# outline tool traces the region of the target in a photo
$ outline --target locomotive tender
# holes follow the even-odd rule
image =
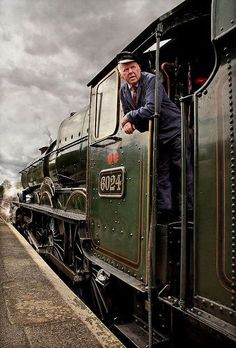
[[[115,57],[88,85],[91,89],[89,107],[79,113],[73,113],[60,124],[57,139],[46,148],[44,153],[21,172],[24,189],[14,207],[14,223],[42,255],[46,255],[73,282],[78,293],[103,321],[109,325],[126,344],[138,347],[152,346],[178,347],[184,344],[190,344],[194,347],[233,347],[236,341],[235,280],[235,231],[236,217],[235,172],[236,46],[236,0],[187,0],[152,23],[123,50],[136,52],[142,59],[142,70],[156,72],[156,79],[161,78],[169,96],[181,107],[182,133],[182,176],[181,219],[165,225],[159,223],[156,209],[157,195],[157,181],[156,164],[158,160],[158,112],[149,123],[149,131],[127,135],[121,130],[120,121],[123,115],[119,99],[120,78],[116,66]],[[190,136],[193,140],[194,188],[194,221],[188,221],[186,211],[186,139]]]

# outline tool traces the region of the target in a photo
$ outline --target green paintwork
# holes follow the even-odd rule
[[[90,209],[91,218],[92,222],[90,232],[96,250],[96,254],[108,262],[112,262],[114,266],[136,276],[139,279],[146,279],[146,262],[147,208],[147,186],[148,180],[147,176],[148,158],[147,152],[149,136],[148,132],[142,134],[136,131],[132,136],[126,134],[118,128],[116,132],[112,135],[118,138],[111,140],[104,138],[100,143],[90,146],[89,164],[90,176],[90,185],[89,189]],[[100,171],[106,169],[120,167],[125,167],[125,195],[121,198],[100,197],[98,193],[98,180]],[[91,131],[90,145],[97,141],[92,130]],[[117,163],[109,163],[109,158],[118,158]],[[91,114],[91,127],[94,123],[95,114]],[[115,92],[118,96],[118,74]],[[116,125],[116,118],[113,123]],[[112,129],[111,125],[108,126]]]
[[[30,164],[30,166],[27,170],[26,168],[26,182],[24,182],[24,185],[27,184],[25,187],[29,186],[29,187],[41,184],[41,181],[42,183],[44,177],[43,168],[43,164],[44,160],[43,157],[39,159]]]
[[[229,65],[222,54],[221,64],[217,72],[201,95],[197,98],[197,123],[198,145],[196,195],[196,210],[197,214],[195,238],[196,262],[195,289],[195,295],[199,296],[230,308],[231,306],[233,286],[232,283],[232,252],[233,248],[232,239],[232,231],[233,225],[232,213],[234,205],[232,202],[232,189],[234,182],[234,166],[233,168],[235,157],[233,139],[235,139],[235,131],[232,125],[234,121],[232,117],[232,105],[236,102],[235,95],[232,95],[232,82],[235,89],[236,67],[236,59],[231,59]],[[231,58],[235,56],[235,49],[231,51]],[[219,51],[223,48],[219,47]]]
[[[88,118],[87,109],[83,112],[77,113],[64,120],[61,124],[59,129],[57,143],[57,150],[56,165],[58,178],[59,182],[64,180],[65,181],[69,181],[72,186],[74,182],[85,183],[86,178],[85,174],[86,174],[87,146]]]

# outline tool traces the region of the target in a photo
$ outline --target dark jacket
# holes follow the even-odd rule
[[[120,97],[124,114],[127,116],[130,121],[135,124],[137,130],[141,132],[148,130],[148,120],[154,116],[155,104],[155,75],[146,72],[142,72],[138,85],[137,96],[138,100],[136,108],[133,102],[129,86],[126,82],[121,86],[120,93]],[[164,144],[180,133],[181,122],[180,119],[180,111],[174,102],[172,102],[167,95],[162,83],[159,84],[160,91],[159,93],[160,103],[159,134],[159,140]]]

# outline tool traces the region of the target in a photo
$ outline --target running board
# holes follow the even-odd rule
[[[82,221],[86,221],[86,217],[87,218],[85,213],[76,213],[70,212],[60,209],[53,208],[49,206],[45,206],[34,203],[30,204],[26,203],[17,202],[17,205],[26,209],[40,213],[69,222],[74,223]]]
[[[135,322],[129,322],[131,323],[122,324],[118,324],[114,325],[114,331],[120,339],[126,340],[126,344],[132,345],[132,347],[141,348],[145,348],[149,346],[149,336],[148,332]],[[161,347],[165,348],[169,347],[170,341],[169,339],[160,334],[155,331],[153,333],[153,342],[152,347]]]

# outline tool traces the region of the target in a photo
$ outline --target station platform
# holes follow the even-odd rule
[[[7,348],[48,347],[53,348],[68,347],[91,348],[95,347],[120,348],[124,346],[63,282],[50,268],[46,263],[27,242],[14,227],[5,221],[0,216],[0,321],[0,348]]]

